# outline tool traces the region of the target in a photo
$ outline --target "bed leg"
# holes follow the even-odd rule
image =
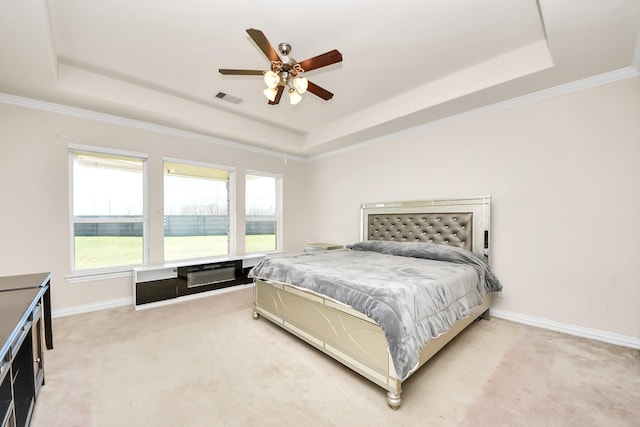
[[[391,392],[387,392],[387,402],[391,409],[396,410],[400,407],[401,403],[401,399],[400,394],[396,394]]]
[[[479,317],[484,320],[490,321],[491,320],[491,316],[490,309],[487,309],[486,311],[482,313]]]
[[[252,317],[254,320],[258,320],[260,318],[260,314],[258,312],[254,311],[253,310]]]

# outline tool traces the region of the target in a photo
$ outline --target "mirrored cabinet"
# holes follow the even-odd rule
[[[39,391],[44,383],[44,356],[45,342],[48,348],[52,348],[52,335],[50,327],[50,274],[42,273],[35,275],[0,277],[0,337],[2,345],[0,355],[0,427],[20,427],[29,425]]]

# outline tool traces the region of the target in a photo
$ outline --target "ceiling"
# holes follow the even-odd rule
[[[305,157],[315,156],[403,129],[604,73],[639,65],[640,0],[379,0],[375,2],[334,0],[276,5],[256,0],[217,1],[213,0],[23,0],[0,2],[0,92],[143,121],[270,150]],[[307,92],[299,105],[291,106],[285,96],[277,106],[270,106],[261,91],[265,86],[260,76],[221,76],[218,68],[268,70],[269,61],[246,33],[247,28],[261,29],[275,48],[282,41],[292,45],[291,56],[300,61],[337,48],[343,55],[343,62],[305,73],[305,77],[336,95],[327,102]],[[215,97],[219,91],[243,100],[237,105]]]

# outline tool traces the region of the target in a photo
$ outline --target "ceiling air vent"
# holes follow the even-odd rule
[[[226,94],[222,92],[218,92],[215,96],[215,97],[234,104],[238,104],[242,102],[243,101],[239,98],[235,97],[231,95]]]

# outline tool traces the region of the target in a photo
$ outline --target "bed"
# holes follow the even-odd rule
[[[361,208],[361,240],[341,250],[268,255],[250,271],[250,275],[254,280],[253,318],[265,317],[386,390],[388,406],[397,410],[401,404],[402,384],[439,350],[476,319],[488,318],[492,292],[501,290],[501,285],[489,267],[490,195],[476,198],[363,204]]]

